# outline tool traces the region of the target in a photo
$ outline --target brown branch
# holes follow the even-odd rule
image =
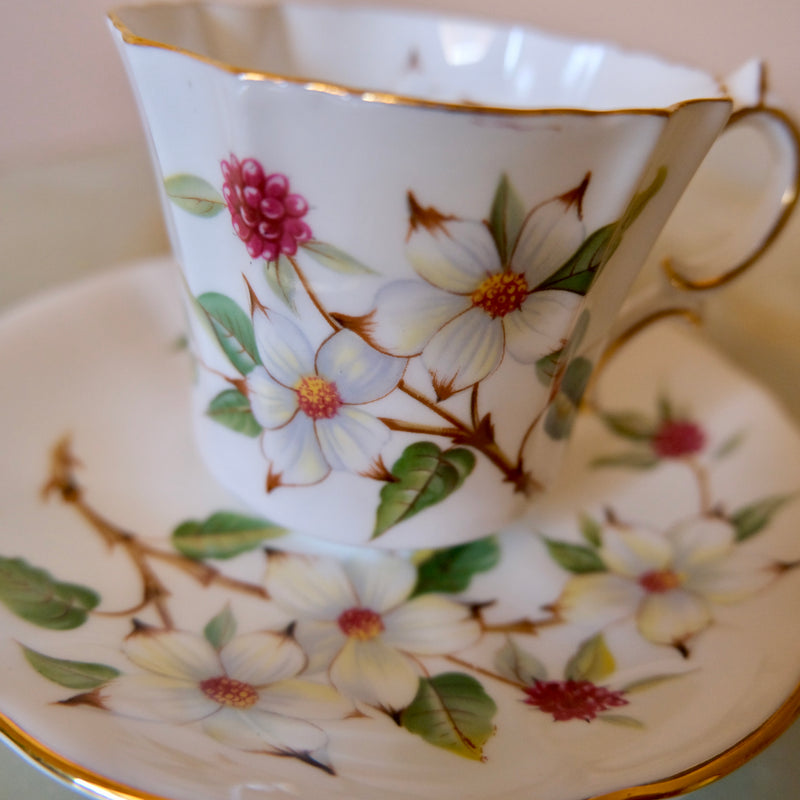
[[[123,548],[140,575],[142,582],[142,598],[140,602],[125,611],[111,612],[95,612],[110,616],[121,616],[127,613],[135,613],[149,605],[154,605],[165,627],[172,628],[173,624],[166,602],[171,593],[149,564],[149,559],[158,560],[184,572],[203,586],[214,584],[266,599],[270,597],[263,587],[225,576],[216,568],[178,553],[164,551],[142,542],[136,535],[111,522],[99,513],[85,500],[84,491],[74,475],[74,469],[81,464],[72,453],[70,436],[66,436],[53,447],[51,454],[50,475],[42,489],[42,496],[46,498],[57,492],[63,502],[72,506],[85,521],[98,533],[110,550],[116,547]]]

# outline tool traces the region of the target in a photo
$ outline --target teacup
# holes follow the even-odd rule
[[[110,16],[149,134],[174,252],[181,267],[197,374],[192,403],[199,450],[216,478],[257,512],[293,529],[336,542],[402,548],[443,547],[489,534],[526,511],[554,477],[587,383],[628,291],[671,212],[720,133],[732,124],[751,124],[772,150],[773,191],[758,199],[741,261],[751,262],[784,221],[797,196],[797,135],[788,118],[760,102],[757,68],[746,69],[725,87],[701,71],[594,42],[552,37],[526,28],[415,13],[278,4],[258,8],[205,5],[159,5],[120,9]],[[751,107],[733,109],[749,91]]]

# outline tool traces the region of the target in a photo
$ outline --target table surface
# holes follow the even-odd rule
[[[161,211],[146,152],[135,147],[122,152],[96,152],[30,164],[6,165],[0,172],[0,312],[52,287],[83,278],[141,259],[166,253],[168,245],[161,221]],[[707,337],[765,384],[800,423],[800,302],[800,220],[798,216],[755,270],[715,297],[705,313],[706,322],[699,335]],[[686,796],[692,800],[748,800],[765,796],[778,800],[795,800],[800,782],[800,723],[796,723],[778,741],[732,775]],[[75,800],[76,791],[49,778],[9,749],[0,746],[0,799]]]

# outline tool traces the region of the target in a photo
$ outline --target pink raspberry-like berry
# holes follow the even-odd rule
[[[536,680],[533,685],[525,688],[525,703],[538,708],[543,712],[551,714],[556,721],[565,721],[573,719],[582,719],[589,722],[601,712],[628,704],[621,691],[614,691],[586,680],[540,681]]]
[[[666,420],[651,439],[651,445],[656,455],[662,458],[677,458],[692,455],[701,451],[705,445],[706,439],[704,432],[698,425],[690,421],[682,420]]]
[[[251,258],[262,257],[268,261],[276,261],[282,253],[294,256],[300,243],[307,241],[312,237],[311,229],[302,218],[308,211],[308,204],[302,196],[289,192],[289,181],[285,175],[278,173],[266,174],[261,164],[253,158],[247,158],[240,162],[233,155],[220,163],[224,180],[223,194],[231,216],[234,231],[245,244]]]

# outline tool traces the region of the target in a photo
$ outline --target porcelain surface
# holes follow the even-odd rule
[[[546,504],[522,522],[479,541],[438,551],[379,551],[339,547],[291,533],[243,507],[212,480],[198,459],[185,407],[192,363],[180,338],[180,289],[174,268],[161,262],[114,273],[31,302],[0,321],[4,458],[0,486],[0,728],[19,747],[78,788],[105,797],[222,800],[268,796],[352,798],[536,798],[634,797],[689,788],[734,767],[788,724],[797,709],[800,650],[793,613],[800,594],[797,490],[800,483],[800,437],[773,400],[680,323],[662,322],[633,340],[611,360],[579,421],[563,475]]]
[[[711,77],[658,59],[587,41],[562,39],[520,27],[470,23],[444,16],[287,4],[235,10],[200,4],[123,9],[111,15],[111,29],[129,74],[148,131],[175,258],[183,268],[192,347],[198,363],[193,412],[200,452],[219,481],[253,508],[285,525],[344,544],[388,549],[438,547],[474,540],[516,519],[553,482],[580,400],[626,296],[662,227],[739,103],[769,148],[769,191],[753,195],[753,222],[736,228],[746,256],[759,254],[796,201],[797,147],[789,120],[763,105],[763,77],[758,66],[737,73],[723,91]],[[724,216],[729,204],[717,197],[712,205]]]

